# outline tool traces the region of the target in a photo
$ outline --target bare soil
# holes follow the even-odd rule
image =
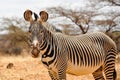
[[[43,63],[41,63],[39,58],[33,58],[30,56],[26,57],[20,56],[17,57],[13,56],[9,57],[11,56],[0,56],[0,80],[51,80],[48,74],[47,69],[41,64]],[[67,74],[67,80],[94,80],[93,76],[91,74],[83,76],[76,76]],[[116,65],[117,72],[117,76],[118,76],[117,80],[120,80],[120,65],[118,62]]]

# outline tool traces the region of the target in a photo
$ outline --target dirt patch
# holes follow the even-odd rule
[[[15,57],[1,56],[0,59],[0,80],[51,80],[48,74],[47,69],[41,64],[43,63],[41,63],[39,58],[37,59],[32,58],[31,56],[29,57],[24,57],[18,56],[20,57]],[[75,76],[67,74],[67,80],[94,80],[91,74],[83,76]],[[118,79],[116,80],[120,80],[120,64],[117,64],[116,67],[118,73],[117,73],[118,75]]]

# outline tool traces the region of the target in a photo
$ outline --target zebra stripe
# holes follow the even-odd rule
[[[113,40],[103,33],[102,32],[98,32],[81,35],[75,36],[71,36],[60,33],[55,32],[48,28],[47,29],[48,25],[43,21],[46,21],[46,18],[43,16],[49,15],[46,12],[42,11],[43,13],[40,14],[41,17],[43,17],[39,20],[33,21],[31,21],[31,13],[28,17],[24,17],[27,21],[29,20],[31,24],[29,30],[31,34],[30,39],[31,39],[31,43],[35,41],[34,40],[39,43],[34,43],[40,45],[33,45],[32,55],[38,56],[39,51],[42,56],[41,60],[44,65],[48,70],[50,76],[52,80],[66,80],[66,73],[69,73],[75,75],[83,75],[91,73],[95,79],[96,80],[105,80],[103,79],[111,80],[115,80],[116,78],[115,63],[115,59],[117,51],[116,45]],[[104,71],[105,76],[104,78],[103,73]],[[24,14],[27,15],[27,13]],[[40,20],[42,19],[44,19],[44,20]],[[27,12],[30,13],[29,11]],[[30,19],[28,19],[29,17]]]

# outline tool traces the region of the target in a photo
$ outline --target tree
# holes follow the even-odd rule
[[[71,20],[71,23],[73,23],[79,27],[81,31],[82,34],[84,34],[88,32],[91,28],[92,27],[100,27],[101,31],[105,32],[108,36],[110,36],[118,45],[119,36],[120,34],[117,35],[117,37],[115,37],[116,33],[115,35],[113,31],[115,31],[114,28],[120,24],[116,22],[116,20],[120,15],[119,13],[115,13],[115,11],[112,11],[112,10],[107,13],[104,13],[104,12],[106,8],[103,7],[106,7],[108,5],[111,6],[113,6],[107,3],[106,4],[106,5],[102,5],[102,8],[101,5],[99,2],[99,0],[96,1],[97,4],[95,4],[95,3],[88,6],[83,9],[77,10],[67,9],[60,7],[55,7],[47,9],[49,13],[53,14],[55,15],[51,17],[53,18],[60,17],[67,17],[65,18]],[[66,25],[62,24],[62,26],[66,28],[66,27],[71,26],[70,24]],[[101,11],[103,9],[103,12],[97,12],[100,10]],[[106,0],[102,0],[100,1],[104,1]],[[68,32],[65,33],[68,34]],[[97,17],[96,19],[94,18]]]
[[[24,31],[26,31],[28,27],[27,28],[28,24],[29,23],[27,23],[21,18],[13,17],[9,18],[3,17],[5,18],[2,18],[1,24],[2,28],[1,26],[0,30],[8,30],[6,29],[10,26],[15,26],[20,28]]]
[[[120,0],[89,0],[89,1],[94,3],[92,4],[96,4],[97,2],[97,4],[101,2],[108,2],[113,5],[118,6],[120,6]]]
[[[113,5],[120,6],[120,0],[109,0],[107,1],[113,4]]]
[[[104,20],[96,20],[95,23],[96,25],[100,25],[104,27],[105,31],[103,32],[107,32],[105,33],[112,31],[113,28],[117,25],[114,20],[116,17],[113,17],[115,18]]]
[[[51,13],[55,13],[60,15],[58,16],[63,16],[69,19],[75,24],[79,27],[82,32],[82,34],[84,34],[88,32],[90,25],[89,25],[91,21],[91,17],[95,15],[94,12],[95,11],[86,11],[84,10],[78,11],[70,9],[66,9],[61,7],[52,7],[54,8],[50,8],[47,10]]]
[[[20,54],[22,49],[24,49],[28,50],[29,48],[29,40],[28,42],[29,39],[27,31],[27,23],[23,22],[25,21],[19,18],[3,18],[2,22],[2,26],[4,26],[0,29],[2,30],[6,30],[9,32],[7,33],[2,36],[4,38],[4,42],[5,41],[10,43],[7,43],[3,44],[8,46],[3,46],[4,49],[2,50],[6,50],[4,51],[9,53],[9,54],[13,53],[16,54]]]

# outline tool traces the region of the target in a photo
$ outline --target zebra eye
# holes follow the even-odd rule
[[[29,28],[28,33],[31,34],[32,32],[31,28],[30,30]]]
[[[32,42],[31,38],[30,40],[29,38],[29,42]]]
[[[31,30],[27,31],[30,33],[31,33]]]
[[[40,34],[44,32],[42,31],[41,29]]]

